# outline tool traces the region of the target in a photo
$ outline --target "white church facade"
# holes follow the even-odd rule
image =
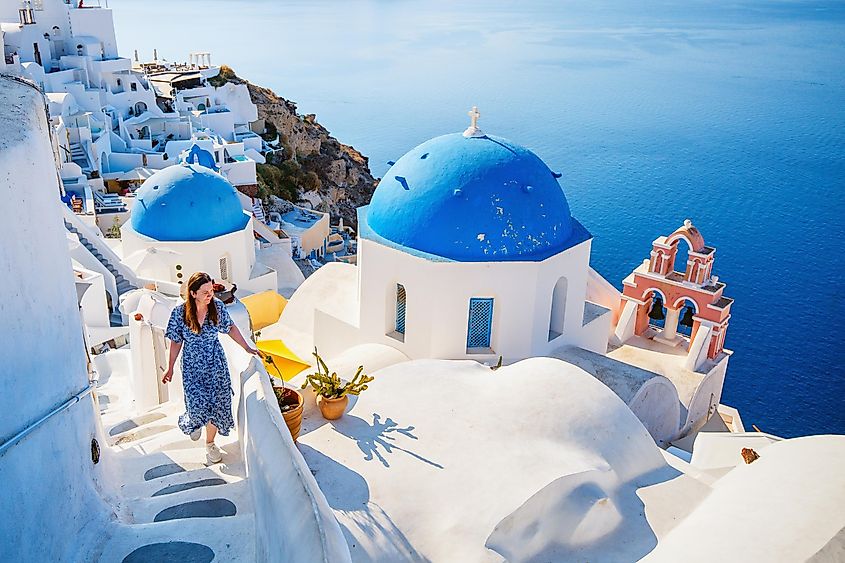
[[[544,355],[567,344],[602,353],[606,351],[612,311],[586,299],[590,274],[590,233],[571,215],[569,205],[554,173],[532,151],[501,138],[485,135],[477,127],[474,120],[467,132],[441,136],[421,144],[399,159],[384,176],[369,205],[359,209],[358,262],[354,314],[335,322],[330,311],[315,303],[314,344],[338,352],[338,342],[387,344],[411,358],[475,359],[481,361],[511,360]],[[314,276],[334,277],[342,268],[321,268]]]
[[[435,138],[415,148],[399,160],[382,181],[370,205],[359,210],[360,329],[365,340],[388,342],[411,357],[453,358],[503,355],[509,358],[543,355],[566,341],[604,352],[609,315],[602,331],[583,326],[591,238],[586,229],[570,216],[568,204],[551,171],[533,153],[497,137],[452,135]]]

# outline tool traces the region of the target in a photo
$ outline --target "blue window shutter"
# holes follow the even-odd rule
[[[490,344],[492,327],[493,307],[493,298],[470,298],[467,338],[467,348],[489,348]]]
[[[397,284],[396,289],[396,332],[403,334],[405,333],[406,310],[406,292],[404,286],[400,284]]]

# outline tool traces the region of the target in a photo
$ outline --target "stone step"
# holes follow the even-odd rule
[[[122,316],[120,312],[113,312],[109,318],[111,327],[119,327],[124,326]],[[101,404],[102,406],[102,401]]]
[[[194,563],[211,562],[215,557],[214,551],[209,547],[199,543],[180,541],[170,541],[147,544],[139,547],[123,558],[122,563],[146,563],[164,561],[177,561]]]
[[[152,497],[162,496],[196,488],[221,485],[227,484],[227,482],[220,478],[207,478],[194,481],[167,486],[155,492]]]
[[[182,503],[167,508],[159,512],[154,518],[154,522],[159,522],[171,520],[193,518],[207,518],[231,516],[235,516],[237,512],[236,505],[230,500],[223,498],[213,498]]]
[[[109,431],[109,436],[115,436],[124,432],[140,427],[140,426],[166,418],[165,414],[158,412],[151,412],[129,419],[123,421],[113,426]]]
[[[144,480],[149,481],[174,474],[197,470],[207,469],[206,465],[199,463],[188,462],[184,463],[170,463],[161,465],[148,469],[144,474]]]
[[[177,429],[177,427],[171,424],[161,424],[157,425],[147,425],[132,431],[117,435],[113,443],[115,445],[125,444],[151,437],[173,430]]]

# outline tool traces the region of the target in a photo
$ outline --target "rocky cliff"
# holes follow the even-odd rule
[[[267,154],[267,164],[258,166],[260,194],[265,197],[271,194],[292,201],[309,202],[314,208],[331,212],[333,221],[342,216],[345,224],[357,227],[355,208],[368,203],[377,184],[368,167],[368,158],[350,146],[342,144],[317,122],[315,114],[299,115],[295,103],[279,96],[269,89],[258,86],[237,77],[231,69],[223,66],[219,76],[211,81],[216,86],[228,81],[247,84],[253,103],[257,104],[259,119],[265,120],[266,130],[265,139],[269,141],[278,137],[280,151]]]

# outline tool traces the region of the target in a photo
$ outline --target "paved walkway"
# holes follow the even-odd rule
[[[109,465],[111,482],[104,487],[104,494],[111,503],[115,516],[114,526],[108,529],[100,552],[92,555],[91,560],[131,563],[173,561],[184,563],[246,561],[254,559],[254,514],[236,429],[227,437],[218,436],[217,443],[223,452],[223,462],[207,466],[203,436],[198,442],[193,442],[178,429],[176,420],[183,409],[181,398],[132,417],[132,396],[127,374],[116,373],[98,385],[98,392],[102,421],[110,444],[101,444],[103,461]]]

